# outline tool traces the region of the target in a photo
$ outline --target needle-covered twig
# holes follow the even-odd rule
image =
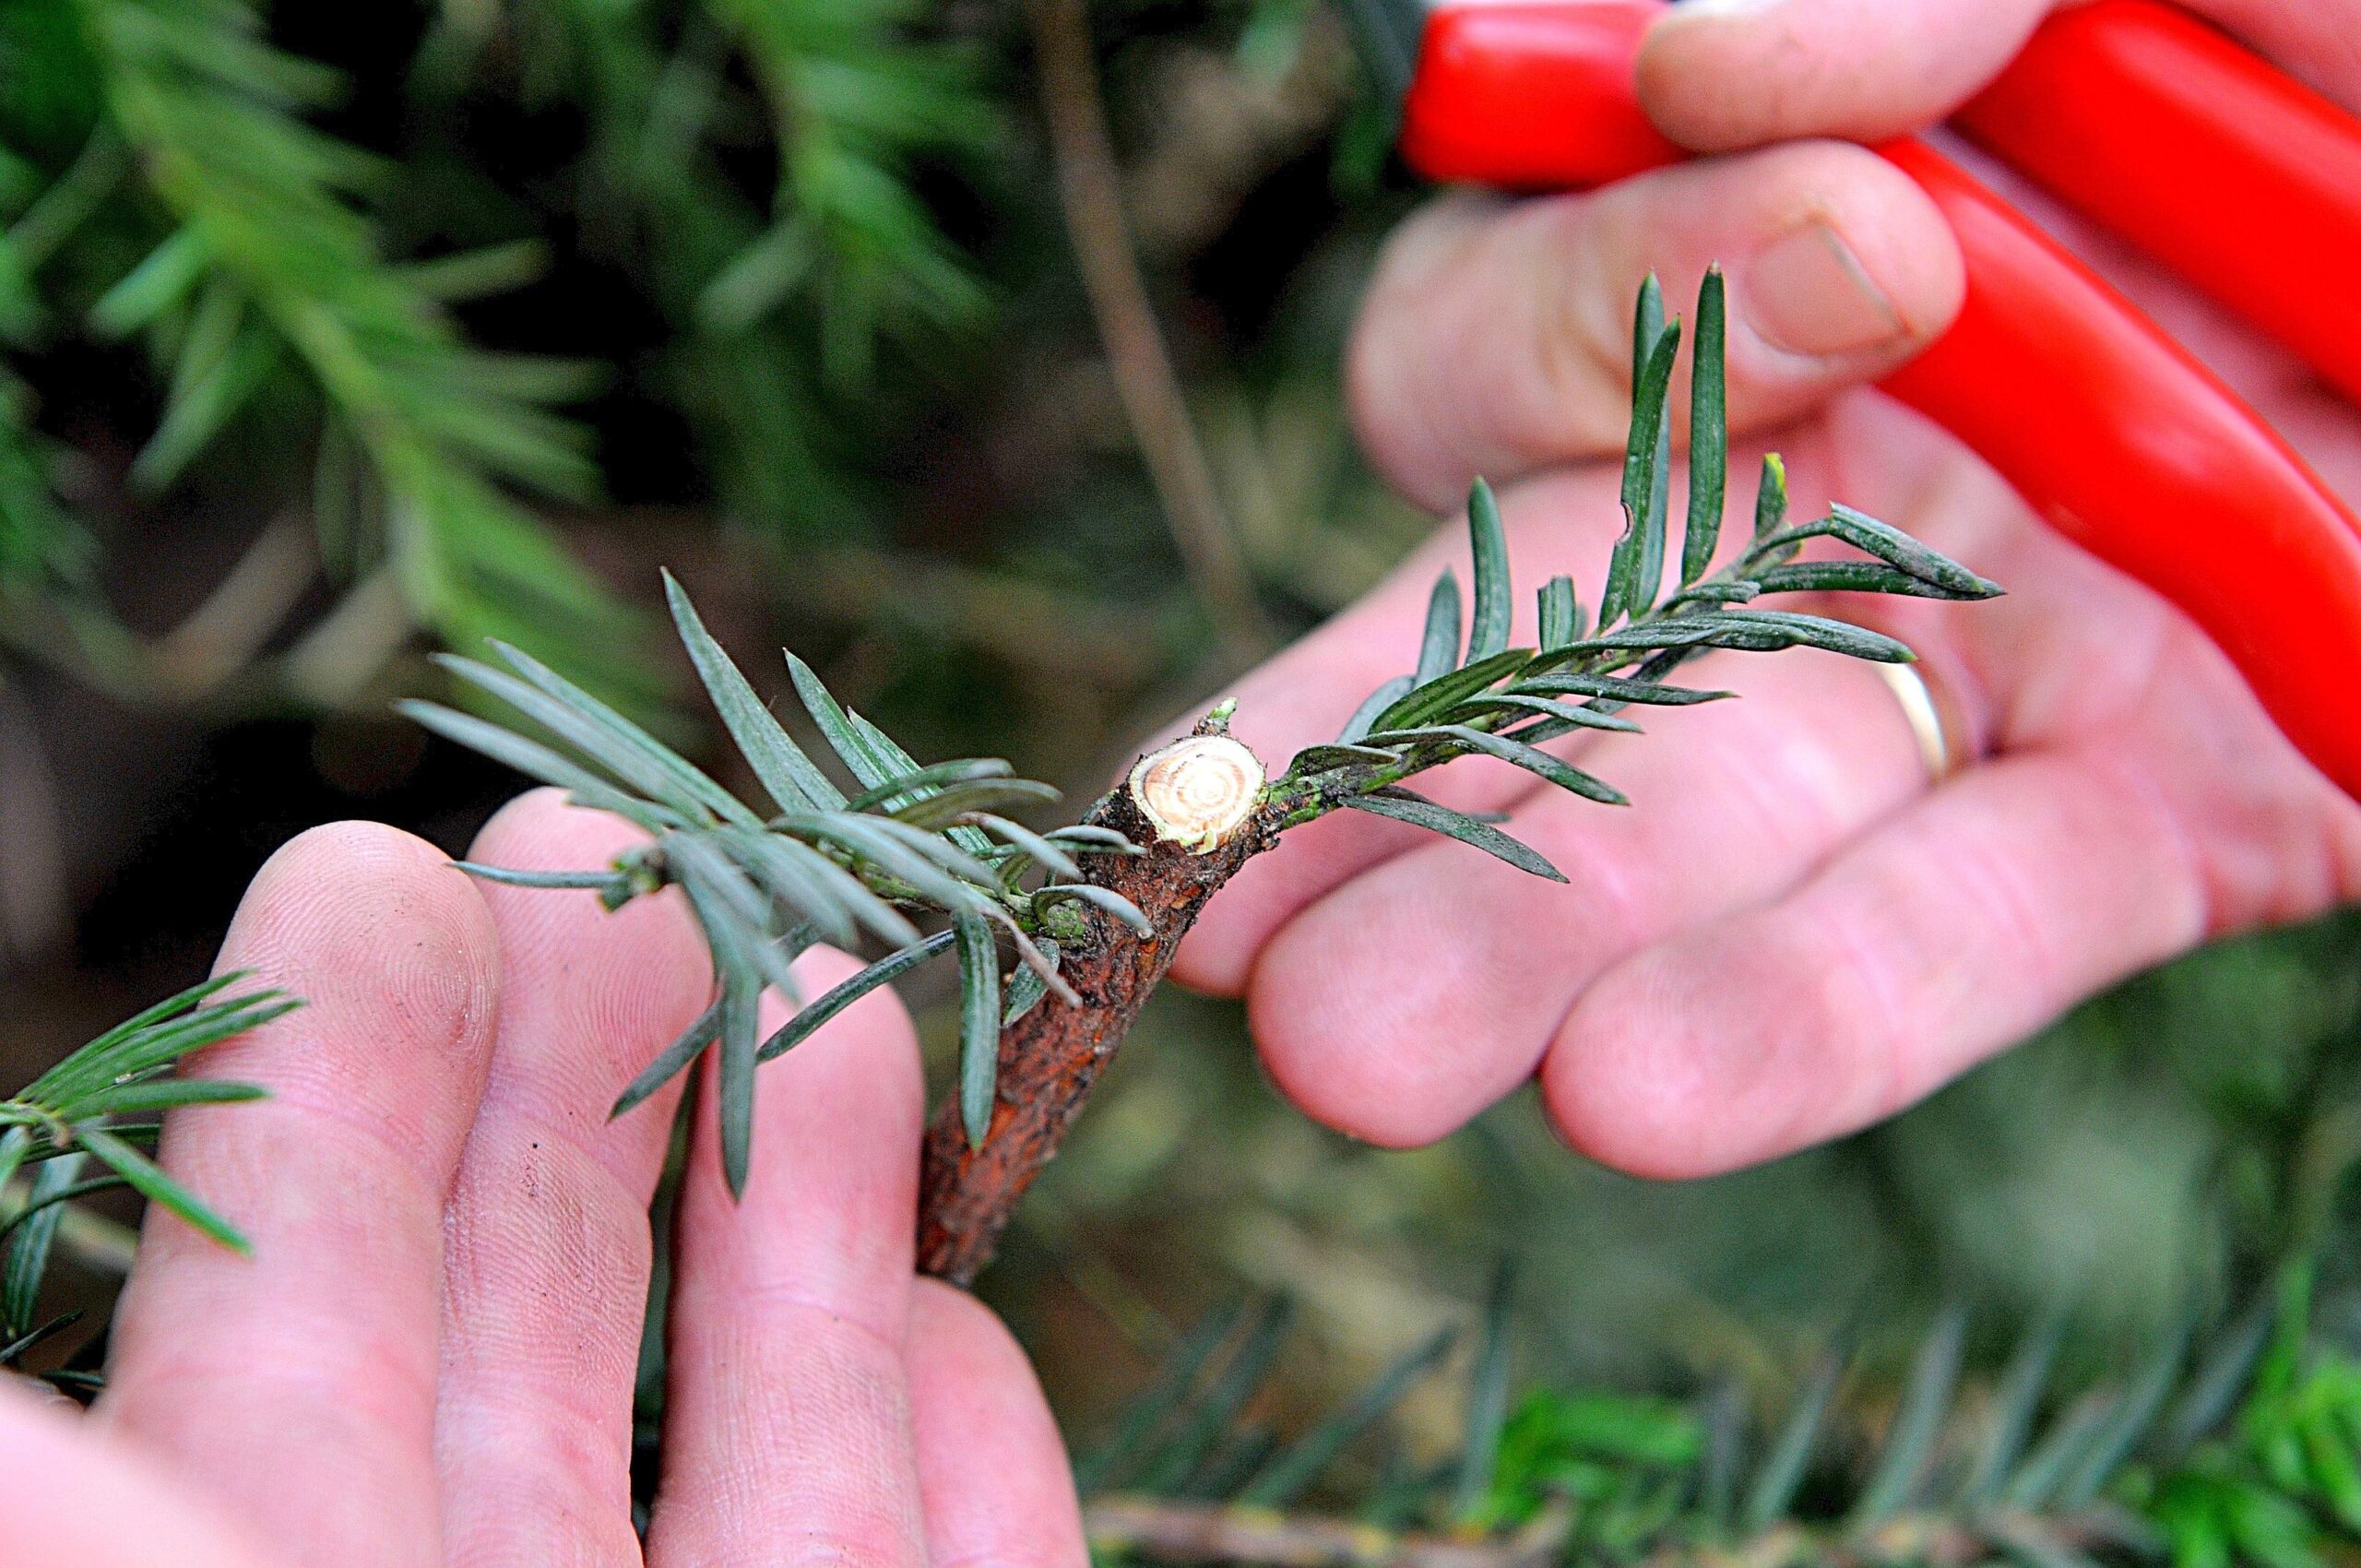
[[[1626,521],[1593,624],[1562,575],[1539,589],[1537,644],[1511,647],[1513,595],[1505,534],[1491,492],[1479,480],[1469,498],[1474,571],[1465,620],[1454,575],[1438,582],[1419,644],[1328,742],[1302,750],[1278,777],[1227,732],[1228,703],[1183,740],[1152,753],[1076,826],[1038,833],[1003,814],[1055,797],[995,758],[921,766],[868,720],[841,707],[806,664],[787,656],[796,693],[850,783],[826,773],[791,738],[668,579],[674,620],[728,731],[772,800],[759,811],[588,694],[516,649],[494,646],[498,664],[446,660],[459,680],[523,714],[553,745],[447,707],[406,705],[428,727],[638,825],[649,841],[606,867],[555,873],[468,868],[503,882],[595,890],[611,907],[669,885],[681,888],[714,954],[714,1005],[623,1092],[615,1111],[624,1112],[718,1042],[724,1165],[734,1187],[747,1170],[753,1072],[860,995],[941,952],[956,951],[962,972],[961,1087],[928,1134],[922,1184],[920,1266],[964,1284],[982,1266],[1017,1200],[1048,1159],[1205,904],[1242,864],[1291,827],[1343,808],[1430,827],[1540,876],[1565,878],[1492,821],[1420,798],[1405,782],[1452,759],[1482,753],[1586,799],[1619,805],[1621,793],[1545,745],[1583,730],[1635,731],[1631,708],[1695,704],[1729,695],[1672,683],[1678,667],[1708,648],[1764,652],[1805,646],[1883,662],[1913,657],[1893,638],[1838,620],[1762,606],[1777,593],[1854,591],[1975,600],[1997,587],[1888,525],[1840,505],[1812,521],[1790,523],[1780,460],[1763,462],[1751,537],[1726,564],[1714,570],[1726,437],[1716,425],[1693,445],[1689,532],[1677,556],[1667,549],[1668,442],[1665,411],[1679,323],[1666,324],[1653,280],[1640,300],[1633,416],[1621,490]],[[765,1040],[756,1037],[754,999],[766,985],[792,994],[791,959],[813,942],[852,945],[867,938],[891,951]],[[1721,277],[1706,277],[1691,407],[1711,424],[1722,411]],[[1848,559],[1797,561],[1814,539],[1851,548]]]
[[[36,1322],[35,1308],[54,1241],[79,1198],[127,1187],[221,1243],[243,1252],[247,1244],[234,1226],[159,1167],[146,1151],[159,1131],[158,1114],[174,1108],[255,1099],[265,1092],[255,1086],[178,1075],[179,1063],[191,1053],[276,1018],[301,1004],[275,989],[232,992],[248,976],[233,971],[168,998],[90,1040],[0,1103],[0,1188],[10,1199],[0,1212],[0,1369],[18,1365],[25,1354],[71,1321]],[[102,1173],[85,1175],[93,1159]]]

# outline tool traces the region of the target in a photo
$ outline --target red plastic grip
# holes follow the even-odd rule
[[[2306,360],[2349,397],[2361,400],[2361,292],[2351,282],[2361,257],[2361,122],[2202,22],[2148,0],[2102,0],[2052,18],[1999,78],[1953,119],[1964,133],[2073,207],[2123,236]]]
[[[2088,268],[1968,174],[1919,141],[1905,141],[1880,149],[1927,189],[1952,225],[1968,259],[1968,292],[1959,319],[1937,343],[1883,383],[1883,389],[1945,427],[1991,464],[2060,532],[2183,608],[2231,658],[2286,736],[2347,792],[2361,796],[2361,533],[2343,505],[2280,437],[2213,375]]]
[[[1663,0],[1563,0],[1548,4],[1484,4],[1437,10],[1428,18],[1410,89],[1405,101],[1400,147],[1409,163],[1429,178],[1518,189],[1583,189],[1678,160],[1687,155],[1660,134],[1637,104],[1632,66],[1642,35],[1665,7]]]

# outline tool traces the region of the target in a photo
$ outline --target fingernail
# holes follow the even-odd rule
[[[1835,228],[1815,219],[1766,244],[1747,261],[1740,277],[1743,315],[1758,335],[1774,348],[1808,356],[1831,356],[1865,350],[1902,338],[1907,327]]]

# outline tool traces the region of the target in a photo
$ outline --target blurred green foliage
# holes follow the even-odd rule
[[[1449,1388],[1453,1373],[1433,1374],[1450,1332],[1412,1351],[1291,1441],[1255,1420],[1253,1397],[1288,1321],[1284,1298],[1255,1313],[1234,1308],[1196,1327],[1081,1467],[1093,1540],[1106,1562],[1214,1561],[1430,1568],[1536,1568],[1557,1562],[1792,1565],[2011,1562],[2330,1568],[2361,1554],[2361,1359],[2315,1323],[2314,1268],[2303,1262],[2278,1270],[2236,1312],[2203,1324],[2189,1319],[2095,1384],[2060,1369],[2055,1316],[2026,1332],[1997,1379],[1963,1369],[1969,1313],[1955,1307],[1936,1314],[1898,1382],[1883,1375],[1875,1356],[1833,1343],[1799,1381],[1767,1393],[1725,1378],[1690,1400],[1569,1386],[1544,1365],[1513,1411],[1493,1398],[1510,1335],[1509,1294],[1496,1290],[1462,1401],[1455,1452],[1437,1464],[1406,1453],[1396,1439],[1364,1442],[1418,1381]]]
[[[661,652],[562,537],[565,518],[676,517],[820,614],[949,636],[958,650],[1060,654],[1046,617],[1170,602],[1179,620],[1114,671],[1127,697],[1210,650],[1170,571],[1172,548],[1113,426],[1027,104],[1023,14],[913,0],[516,0],[304,14],[232,0],[22,0],[0,15],[0,341],[16,369],[0,386],[0,581],[12,586],[14,645],[125,695],[148,695],[88,572],[87,540],[128,538],[180,505],[290,511],[311,523],[326,580],[343,596],[299,624],[318,644],[267,671],[267,699],[346,706],[418,680],[404,654],[413,627],[462,649],[495,635],[552,659],[604,693],[646,704]],[[1349,93],[1335,30],[1306,6],[1113,7],[1113,32],[1180,59],[1204,101],[1161,117],[1169,81],[1137,90],[1152,117],[1118,126],[1167,185],[1139,220],[1151,267],[1221,243],[1244,185],[1317,148]],[[1328,302],[1212,348],[1216,374],[1195,377],[1210,457],[1265,587],[1313,612],[1348,599],[1408,536],[1394,510],[1375,540],[1351,523],[1374,499],[1345,457],[1325,358],[1348,272],[1315,283]],[[1249,255],[1216,308],[1266,313],[1308,255],[1366,244],[1382,211]],[[928,593],[925,565],[874,556],[898,534],[951,546],[949,593]],[[979,497],[944,494],[979,459],[991,467]]]

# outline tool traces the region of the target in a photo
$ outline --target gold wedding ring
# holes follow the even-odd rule
[[[1957,769],[1963,760],[1929,683],[1913,664],[1880,663],[1877,666],[1911,731],[1914,740],[1931,783],[1940,784]]]

